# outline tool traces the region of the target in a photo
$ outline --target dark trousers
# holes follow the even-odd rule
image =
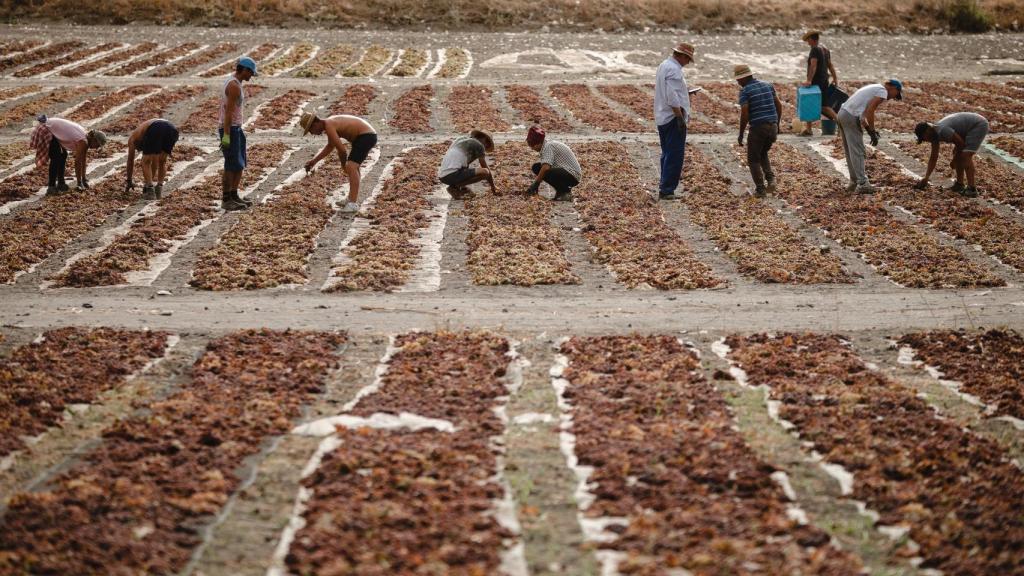
[[[55,186],[58,184],[65,184],[65,176],[68,154],[56,137],[51,139],[48,152],[49,163],[48,186]]]
[[[543,181],[555,189],[557,194],[564,194],[569,193],[571,189],[580,183],[571,173],[562,168],[556,167],[551,167],[545,174]],[[533,163],[532,170],[535,175],[539,174],[542,164],[540,163]]]
[[[768,152],[777,139],[778,133],[778,123],[761,123],[750,126],[747,139],[747,158],[748,166],[757,190],[763,190],[765,186],[765,180],[772,182],[776,179],[770,163]]]
[[[659,195],[666,195],[674,193],[678,186],[684,166],[686,137],[687,133],[686,125],[679,118],[675,118],[666,124],[658,126],[659,137],[661,149]],[[682,123],[682,129],[678,128]]]

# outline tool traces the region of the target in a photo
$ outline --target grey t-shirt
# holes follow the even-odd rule
[[[442,178],[461,169],[469,166],[469,164],[485,156],[485,150],[482,144],[474,138],[467,136],[457,137],[444,156],[438,171],[438,177]]]
[[[988,122],[984,117],[978,114],[970,112],[961,112],[948,115],[936,122],[935,129],[940,138],[945,139],[952,136],[954,132],[966,140],[967,136],[974,130],[983,127],[987,128]]]

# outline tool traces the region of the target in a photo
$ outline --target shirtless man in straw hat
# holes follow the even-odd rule
[[[360,182],[360,167],[373,147],[377,145],[377,134],[373,126],[361,118],[348,115],[336,115],[321,119],[314,114],[306,112],[301,116],[299,124],[303,131],[303,135],[310,133],[317,135],[326,134],[328,142],[319,153],[305,164],[307,172],[313,170],[317,163],[328,156],[332,150],[336,151],[349,181],[349,193],[345,204],[338,207],[345,213],[356,213],[359,208],[357,201]],[[351,153],[347,152],[343,141],[347,141],[351,146]]]
[[[679,184],[684,164],[687,127],[691,113],[690,102],[683,68],[694,60],[694,47],[686,43],[680,43],[672,50],[672,55],[662,62],[657,69],[655,86],[654,115],[658,130],[661,149],[659,199],[672,200],[678,197],[675,192]]]

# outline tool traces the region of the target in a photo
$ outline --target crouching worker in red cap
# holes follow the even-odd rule
[[[448,186],[447,190],[452,197],[456,199],[462,198],[467,192],[466,186],[486,180],[494,194],[495,188],[492,173],[487,164],[486,153],[493,151],[494,146],[492,138],[486,133],[478,130],[472,130],[469,136],[460,136],[453,141],[443,158],[437,174],[440,182]],[[479,162],[481,168],[474,168],[469,165],[475,161]]]
[[[538,126],[534,126],[529,129],[527,136],[527,143],[531,149],[540,153],[540,161],[533,164],[532,171],[536,176],[535,180],[526,192],[530,194],[536,194],[542,181],[548,184],[557,192],[553,200],[560,201],[571,201],[571,189],[580,183],[582,176],[582,171],[576,156],[566,144],[556,141],[547,141],[545,137],[545,131]]]

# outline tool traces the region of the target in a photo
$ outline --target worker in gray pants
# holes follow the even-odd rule
[[[868,181],[865,170],[865,149],[862,135],[865,130],[869,133],[872,145],[878,145],[879,136],[875,126],[875,112],[878,106],[890,99],[902,100],[902,83],[894,78],[882,84],[869,84],[856,91],[842,107],[837,117],[843,139],[844,151],[851,181],[846,191],[864,194],[873,194],[875,190]]]

